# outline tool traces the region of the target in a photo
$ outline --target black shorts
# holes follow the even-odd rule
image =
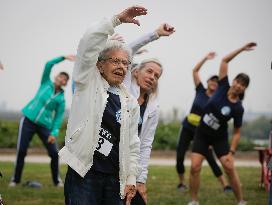
[[[223,156],[228,154],[230,149],[230,148],[227,135],[223,137],[221,136],[214,136],[208,135],[199,129],[197,129],[196,134],[195,134],[193,143],[192,152],[198,153],[204,156],[208,153],[208,150],[209,146],[212,146],[218,159],[219,159]]]

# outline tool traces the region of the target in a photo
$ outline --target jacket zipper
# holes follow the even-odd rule
[[[52,99],[53,99],[60,94],[60,92],[58,93],[57,94],[50,97],[46,102],[38,114],[35,120],[35,122],[36,124],[43,113],[46,107]]]

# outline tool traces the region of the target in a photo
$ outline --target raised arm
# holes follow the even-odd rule
[[[53,59],[47,62],[46,64],[42,75],[41,84],[43,84],[49,81],[50,81],[50,74],[54,65],[59,63],[65,60],[74,61],[75,61],[75,56],[73,55],[69,55],[65,56],[61,56]]]
[[[129,46],[132,50],[132,54],[135,55],[138,50],[142,47],[153,41],[158,39],[163,36],[169,36],[175,32],[175,31],[174,27],[166,23],[163,23],[154,31],[150,33],[148,33],[142,36],[138,39],[130,43]]]
[[[248,43],[242,47],[232,52],[223,58],[221,62],[219,73],[219,80],[225,77],[226,75],[227,77],[228,71],[228,63],[239,54],[244,51],[249,51],[253,50],[256,45],[257,47],[257,44],[253,42],[249,42],[251,43]]]
[[[93,25],[85,34],[81,40],[79,44],[77,53],[77,57],[73,73],[73,79],[75,82],[77,88],[84,87],[88,82],[89,77],[95,72],[96,64],[99,54],[103,49],[110,34],[111,36],[114,32],[114,28],[122,23],[132,23],[140,25],[139,21],[135,19],[136,16],[145,15],[147,12],[144,7],[137,6],[133,6],[126,9],[119,14],[114,16],[110,21],[105,19]]]
[[[195,86],[196,88],[201,82],[201,78],[200,80],[199,72],[204,63],[208,60],[214,59],[216,55],[216,53],[215,52],[211,52],[207,54],[201,61],[197,63],[192,72],[193,74],[193,78]]]
[[[50,81],[50,74],[54,65],[61,62],[65,60],[65,57],[64,56],[60,56],[60,57],[55,58],[47,62],[44,68],[43,74],[42,75],[41,84],[43,84],[49,81]]]

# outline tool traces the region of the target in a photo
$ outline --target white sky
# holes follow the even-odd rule
[[[99,20],[103,17],[110,17],[127,7],[135,4],[145,6],[148,10],[148,16],[140,17],[141,27],[126,24],[118,27],[116,31],[124,36],[128,43],[145,33],[154,30],[163,22],[167,22],[175,26],[177,32],[169,38],[162,38],[146,47],[149,52],[140,58],[155,57],[162,61],[165,71],[160,81],[160,99],[162,111],[166,111],[175,107],[186,112],[190,109],[194,94],[194,88],[191,71],[195,64],[209,51],[215,51],[219,54],[216,59],[205,64],[200,74],[204,83],[209,76],[218,72],[220,60],[224,55],[250,41],[254,41],[259,44],[255,51],[243,53],[230,63],[230,79],[240,72],[247,72],[251,78],[251,84],[246,94],[244,103],[246,111],[271,111],[272,106],[271,81],[272,72],[271,68],[272,54],[272,30],[271,26],[272,10],[272,0],[226,0],[222,1],[210,0],[201,0],[133,1],[125,0],[111,1],[101,0],[97,1],[85,0],[26,0],[22,1],[12,0],[0,0],[0,59],[5,67],[4,71],[0,71],[0,102],[6,102],[9,109],[19,110],[33,97],[38,88],[45,62],[57,56],[75,53],[80,38],[91,23]],[[67,71],[72,74],[73,63],[64,62],[55,66],[52,77],[60,71]],[[71,81],[66,89],[67,108],[71,106]]]

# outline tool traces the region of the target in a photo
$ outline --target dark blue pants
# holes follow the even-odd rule
[[[120,191],[119,177],[112,175],[99,172],[91,170],[86,174],[84,178],[77,174],[72,168],[68,167],[68,170],[66,175],[64,188],[65,202],[66,205],[119,205],[120,199],[119,193]]]
[[[58,184],[59,180],[59,170],[58,151],[56,142],[50,145],[47,141],[50,134],[50,130],[34,123],[27,118],[23,117],[20,122],[19,129],[17,147],[17,155],[16,159],[14,175],[12,179],[13,182],[19,183],[21,180],[22,173],[24,165],[24,161],[25,157],[27,154],[27,150],[29,146],[29,144],[33,137],[33,135],[37,133],[47,150],[49,155],[51,158],[51,169],[53,181],[54,185]]]
[[[185,169],[184,162],[185,155],[190,145],[191,141],[193,141],[195,133],[195,132],[191,130],[184,127],[181,130],[179,140],[176,151],[176,167],[178,174],[183,174],[185,173]],[[222,176],[223,173],[217,163],[213,154],[213,150],[212,149],[208,149],[208,151],[205,155],[206,159],[212,170],[214,175],[217,177]]]

